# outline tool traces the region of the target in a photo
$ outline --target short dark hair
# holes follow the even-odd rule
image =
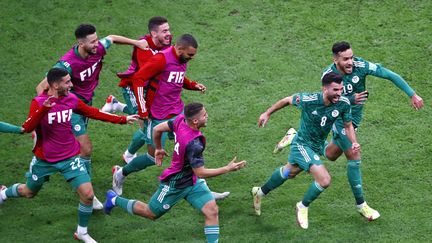
[[[184,114],[187,119],[191,119],[192,118],[200,112],[204,107],[205,106],[201,103],[194,102],[186,105],[184,109]]]
[[[157,28],[161,25],[169,22],[168,21],[165,17],[157,16],[155,16],[150,19],[148,23],[148,27],[149,33],[152,31],[157,31]]]
[[[48,71],[47,76],[47,80],[49,85],[51,85],[54,83],[60,82],[62,79],[64,77],[69,74],[65,69],[61,68],[52,68]]]
[[[95,26],[94,26],[90,24],[81,24],[76,28],[75,33],[75,37],[78,39],[84,38],[89,35],[93,34],[97,31],[96,30]]]
[[[339,52],[343,52],[351,48],[349,43],[345,41],[340,41],[342,42],[337,42],[333,45],[332,49],[333,55],[337,55]]]
[[[326,86],[334,82],[339,84],[341,83],[343,79],[342,75],[338,74],[334,72],[328,72],[330,73],[326,73],[322,78],[322,86]]]
[[[182,34],[176,41],[176,45],[179,46],[184,47],[188,47],[190,46],[196,49],[197,47],[198,49],[198,44],[196,40],[192,35],[188,34]]]

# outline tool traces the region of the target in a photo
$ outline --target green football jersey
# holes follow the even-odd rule
[[[354,93],[358,93],[362,92],[366,90],[366,76],[371,75],[381,77],[377,70],[382,67],[378,64],[372,63],[358,57],[354,57],[353,64],[353,70],[351,74],[343,75],[337,69],[334,63],[325,69],[323,75],[329,72],[334,72],[340,74],[343,76],[344,91],[343,94],[345,96],[351,101],[351,105],[353,121],[354,127],[359,127],[362,117],[363,104],[360,105],[354,104]]]
[[[293,95],[293,105],[302,110],[301,117],[300,128],[294,141],[299,143],[308,145],[315,151],[319,153],[336,119],[340,118],[345,122],[350,122],[352,119],[350,101],[342,95],[337,103],[326,106],[324,103],[322,92],[317,92],[315,93],[301,93]]]

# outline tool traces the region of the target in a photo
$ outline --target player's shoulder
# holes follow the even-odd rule
[[[344,105],[350,105],[350,102],[348,98],[344,96],[341,96],[339,100],[340,103]]]
[[[303,102],[308,102],[310,103],[319,101],[320,92],[305,92],[303,93],[299,93],[298,95],[299,99]]]

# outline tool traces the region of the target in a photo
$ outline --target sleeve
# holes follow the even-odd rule
[[[140,67],[139,71],[133,75],[130,79],[137,104],[138,108],[138,115],[143,118],[147,117],[148,115],[147,107],[151,107],[148,105],[146,105],[146,100],[142,98],[144,98],[144,91],[146,88],[147,81],[151,78],[156,76],[163,71],[166,63],[164,55],[160,54],[157,54],[148,59],[148,60],[144,65]]]
[[[21,132],[21,127],[16,126],[5,122],[0,122],[0,132],[5,133],[13,133],[20,134]]]
[[[105,37],[105,38],[100,39],[99,41],[103,46],[105,49],[106,50],[108,50],[112,44],[112,43],[109,39]]]
[[[184,77],[183,88],[189,90],[197,90],[199,89],[195,86],[198,84],[196,81],[193,81],[189,79],[186,77]]]
[[[300,93],[297,93],[293,95],[292,101],[292,105],[298,108],[299,109],[303,108],[302,107],[303,102],[302,101],[302,95],[304,94]]]
[[[198,168],[204,166],[204,160],[202,152],[203,154],[204,147],[200,138],[199,137],[188,143],[186,147],[185,158],[186,156],[187,161],[189,161],[192,168]]]
[[[102,112],[96,108],[86,105],[82,100],[78,100],[78,105],[76,109],[74,109],[74,112],[93,119],[109,122],[117,124],[125,124],[127,123],[126,116],[119,116],[104,112]]]
[[[72,72],[71,65],[66,61],[59,61],[52,67],[55,68],[61,68],[66,70],[69,74],[70,75],[72,76]]]
[[[381,66],[381,65],[370,62],[365,62],[368,63],[368,74],[385,79],[389,80],[401,90],[406,93],[409,97],[413,96],[415,92],[407,83],[401,76],[394,72]]]
[[[28,116],[28,117],[22,126],[24,128],[24,132],[30,132],[34,130],[38,125],[40,121],[43,117],[50,109],[50,107],[42,106],[40,107],[37,101],[33,99],[30,106],[30,110]]]

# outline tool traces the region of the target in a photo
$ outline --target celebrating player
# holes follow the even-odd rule
[[[102,68],[103,59],[112,43],[133,45],[143,49],[147,47],[147,43],[144,41],[133,40],[122,36],[115,35],[111,35],[99,40],[94,26],[89,24],[80,24],[75,31],[75,34],[78,44],[74,46],[56,63],[54,67],[58,67],[67,70],[72,79],[73,87],[71,91],[73,93],[86,104],[91,105],[94,92],[99,83],[99,75]],[[91,161],[92,145],[87,130],[88,119],[84,116],[74,113],[71,118],[73,131],[80,144],[81,159],[85,164],[90,174],[91,172]],[[48,88],[47,78],[44,78],[39,84],[36,89],[37,93],[40,94]],[[102,209],[102,205],[95,196],[94,205],[96,209]]]
[[[159,124],[153,130],[153,137],[156,148],[156,163],[160,166],[163,158],[166,154],[162,145],[162,134],[166,132],[174,132],[175,142],[174,150],[170,167],[164,170],[159,178],[161,182],[159,188],[153,195],[148,204],[135,200],[131,200],[118,196],[114,191],[110,190],[107,193],[107,199],[104,204],[104,210],[108,215],[114,207],[118,206],[129,213],[134,214],[154,220],[160,217],[166,213],[178,202],[183,199],[187,200],[193,207],[201,211],[205,218],[205,227],[204,231],[208,242],[218,242],[219,234],[218,208],[214,198],[206,184],[197,178],[204,178],[216,176],[241,169],[245,166],[246,161],[235,162],[235,158],[230,162],[226,166],[214,169],[209,169],[205,168],[204,164],[203,152],[205,148],[205,138],[200,131],[201,127],[206,127],[208,116],[206,111],[203,105],[199,103],[191,103],[184,107],[184,115],[179,115],[173,120],[169,120]]]
[[[271,114],[284,107],[289,105],[293,105],[302,110],[300,128],[293,140],[291,144],[291,151],[286,165],[276,169],[266,183],[261,187],[253,187],[251,192],[253,196],[255,213],[261,215],[261,201],[264,196],[281,185],[288,179],[293,178],[302,171],[307,171],[313,176],[314,180],[301,201],[296,204],[297,216],[297,221],[301,228],[308,229],[308,207],[330,184],[331,178],[327,170],[320,159],[319,155],[323,155],[323,149],[325,141],[334,123],[339,117],[343,122],[347,136],[352,144],[352,151],[358,153],[360,146],[357,142],[351,119],[350,105],[349,100],[341,95],[343,88],[341,75],[333,73],[328,73],[323,76],[322,81],[322,92],[310,93],[301,93],[286,97],[280,100],[273,105],[265,112],[260,115],[258,125],[262,128],[268,121]]]
[[[86,230],[93,210],[92,203],[94,195],[90,177],[82,159],[79,155],[80,151],[80,144],[73,134],[71,121],[73,112],[94,119],[120,124],[131,123],[137,120],[137,116],[118,116],[101,112],[98,109],[88,106],[74,94],[69,92],[73,86],[70,76],[66,70],[61,68],[52,68],[47,74],[47,81],[49,85],[49,89],[33,99],[30,108],[29,116],[23,126],[25,132],[36,131],[36,142],[33,150],[34,156],[27,174],[27,179],[26,184],[15,184],[8,188],[1,186],[0,197],[0,204],[9,198],[13,198],[22,197],[31,198],[37,195],[45,182],[48,181],[50,175],[59,172],[63,175],[66,180],[78,193],[80,200],[78,208],[78,225],[77,230],[74,234],[76,238],[85,242],[95,242]]]
[[[358,57],[355,57],[349,43],[345,42],[337,42],[332,46],[333,58],[334,63],[327,68],[323,74],[332,73],[336,73],[343,76],[343,80],[344,90],[343,95],[347,96],[350,101],[353,117],[352,122],[355,129],[359,128],[362,117],[364,104],[368,98],[368,92],[366,88],[366,76],[370,75],[390,80],[410,97],[412,106],[417,110],[423,108],[423,101],[406,82],[402,77],[378,64],[372,63]],[[335,123],[333,130],[333,138],[326,148],[326,157],[330,160],[334,162],[343,152],[348,160],[347,169],[348,180],[356,202],[358,212],[369,220],[375,220],[380,216],[379,212],[368,206],[364,199],[361,172],[360,168],[361,162],[360,152],[353,152],[351,143],[344,130],[343,121],[339,118]]]

